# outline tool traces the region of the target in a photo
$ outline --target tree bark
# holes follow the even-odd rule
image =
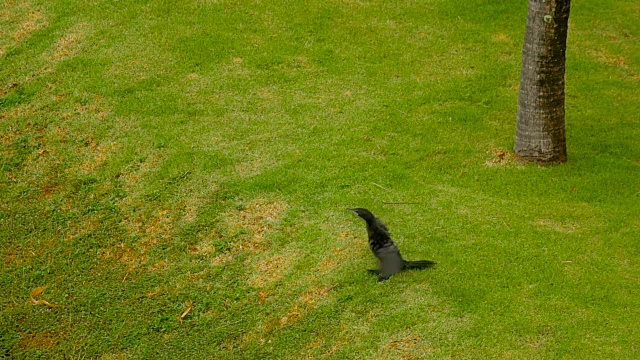
[[[514,150],[523,160],[544,163],[561,163],[567,160],[565,129],[565,67],[568,24],[570,9],[570,0],[529,0],[525,39],[522,52],[522,66],[518,106],[516,136]]]

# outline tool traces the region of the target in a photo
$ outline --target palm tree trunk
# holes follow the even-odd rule
[[[516,137],[514,151],[524,160],[545,163],[561,163],[567,160],[565,129],[565,68],[567,33],[570,8],[570,0],[529,0],[525,39],[522,54],[522,67],[518,107]]]

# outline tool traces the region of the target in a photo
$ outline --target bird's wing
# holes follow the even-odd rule
[[[377,221],[376,222],[378,226],[377,226],[379,231],[383,232],[388,236],[390,236],[390,233],[387,227],[381,220],[376,218]]]

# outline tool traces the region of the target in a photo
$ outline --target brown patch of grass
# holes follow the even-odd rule
[[[345,231],[340,234],[340,241],[347,242],[346,246],[334,248],[329,251],[332,256],[325,256],[319,263],[317,267],[321,273],[325,273],[344,263],[349,260],[362,256],[362,252],[367,248],[364,242],[364,239],[359,239],[349,231]]]
[[[348,341],[346,340],[339,340],[327,351],[326,355],[331,355],[338,351],[339,350],[344,347],[348,344]]]
[[[385,349],[383,351],[384,355],[380,358],[397,358],[410,360],[416,359],[420,359],[424,353],[429,351],[430,347],[428,345],[426,348],[420,346],[421,337],[418,335],[408,335],[398,339],[393,339],[389,341],[384,345]]]
[[[216,248],[211,241],[207,240],[203,240],[205,241],[202,241],[197,244],[190,246],[189,251],[190,254],[194,255],[201,254],[206,255],[210,254],[215,253],[217,249]],[[210,234],[209,238],[213,238],[217,237],[217,235],[215,231]]]
[[[495,41],[502,42],[508,42],[510,39],[509,35],[500,33],[498,34],[496,34],[492,35],[492,39]]]
[[[19,28],[14,32],[12,36],[15,42],[18,43],[23,40],[31,34],[47,25],[47,22],[43,14],[40,10],[33,10],[27,12],[25,18],[19,26]]]
[[[326,258],[322,259],[318,266],[318,269],[322,272],[326,272],[336,267],[338,263],[338,262],[335,258],[331,257],[332,258]]]
[[[241,229],[248,233],[248,236],[234,246],[236,250],[263,250],[265,247],[265,239],[266,235],[274,230],[275,222],[281,219],[282,215],[286,209],[286,205],[281,202],[271,202],[261,199],[257,199],[243,209],[232,212],[227,221],[229,227],[232,232],[239,232]]]
[[[113,353],[105,354],[100,357],[101,360],[122,360],[130,358],[132,358],[133,357],[127,353],[129,352],[123,352],[115,354]]]
[[[63,188],[60,184],[49,182],[47,181],[40,185],[40,199],[51,199],[53,196],[55,194]]]
[[[289,268],[293,260],[292,254],[288,256],[287,256],[281,254],[262,260],[255,265],[255,273],[248,281],[249,285],[256,287],[263,287],[274,282],[283,276]]]
[[[226,253],[217,256],[213,258],[211,262],[212,266],[217,266],[222,265],[229,262],[233,260],[233,255]]]
[[[267,291],[263,290],[262,290],[258,292],[257,295],[258,302],[262,304],[266,303],[271,295],[271,293]]]
[[[169,267],[169,262],[165,260],[162,260],[157,262],[148,268],[149,271],[164,271],[168,269]]]
[[[302,318],[303,314],[301,309],[300,309],[298,304],[294,304],[291,308],[290,307],[286,314],[281,317],[280,316],[279,322],[280,326],[286,326],[297,322]]]
[[[114,259],[118,262],[126,265],[128,271],[134,270],[146,261],[146,254],[135,249],[124,243],[117,244],[119,245],[102,250],[100,255],[104,259]]]
[[[318,306],[319,300],[327,297],[329,293],[336,286],[311,286],[300,295],[297,300],[288,310],[285,314],[278,319],[279,325],[283,327],[298,322],[307,313]]]
[[[91,216],[81,217],[71,221],[67,221],[67,228],[70,229],[66,232],[65,239],[67,241],[72,241],[79,237],[83,236],[92,231],[96,230],[100,225],[100,218],[95,217]]]
[[[599,51],[590,51],[590,55],[600,62],[604,63],[608,65],[624,68],[627,68],[627,61],[623,56],[619,55],[614,55],[606,53],[601,50]]]
[[[31,104],[22,105],[6,111],[1,113],[0,114],[0,119],[7,119],[28,118],[34,116],[34,111]]]
[[[20,265],[25,263],[37,255],[32,249],[28,249],[24,246],[19,247],[12,244],[8,243],[2,250],[3,263],[9,266],[16,265]]]
[[[321,338],[314,338],[311,342],[306,345],[305,344],[305,349],[310,349],[319,348],[323,343],[325,339],[324,337],[319,337]]]
[[[244,177],[249,177],[254,176],[260,174],[264,170],[272,167],[277,164],[276,161],[265,155],[255,154],[252,158],[242,162],[238,163],[235,167],[235,172]],[[266,134],[262,137],[268,138],[272,135]]]
[[[10,265],[19,265],[27,263],[36,259],[43,259],[46,250],[53,245],[56,240],[55,238],[42,238],[20,246],[20,247],[8,244],[4,247],[0,253],[3,263]]]
[[[200,204],[196,204],[193,203],[185,205],[183,220],[186,223],[190,223],[196,220],[198,213],[198,208]]]
[[[189,279],[196,281],[201,279],[208,274],[208,270],[204,270],[197,273],[187,274],[189,275],[187,275]]]
[[[574,223],[561,223],[557,221],[549,219],[542,219],[535,221],[535,225],[548,229],[564,233],[573,233],[579,229],[579,225]]]
[[[57,62],[67,58],[72,57],[76,55],[78,51],[78,43],[82,41],[85,38],[88,31],[88,27],[86,23],[82,23],[77,26],[73,29],[69,33],[62,37],[57,40],[55,48],[52,53],[49,57],[50,60]]]
[[[48,331],[43,331],[28,333],[21,333],[21,339],[18,346],[23,349],[51,349],[57,347],[64,339],[66,335],[66,332],[62,330],[55,331]]]
[[[296,323],[302,319],[308,312],[318,306],[318,300],[327,297],[329,292],[336,286],[323,287],[321,286],[312,286],[301,294],[292,306],[282,315],[269,318],[263,323],[258,331],[250,332],[241,340],[244,345],[248,342],[257,341],[264,345],[264,339],[263,335],[268,333],[277,328],[285,327]],[[265,290],[258,293],[258,302],[265,303],[271,294]]]
[[[171,215],[171,211],[168,209],[160,209],[150,218],[139,213],[134,219],[127,219],[124,221],[129,231],[139,236],[141,240],[138,242],[144,251],[148,250],[148,248],[161,242],[166,242],[172,240],[174,230]]]
[[[490,166],[499,166],[508,165],[519,161],[518,157],[514,151],[495,147],[491,146],[489,152],[494,156],[485,162],[485,165]]]
[[[155,150],[148,154],[147,155],[143,162],[137,164],[121,174],[120,174],[119,178],[125,182],[125,186],[130,189],[139,182],[139,180],[154,169],[157,168],[161,161],[159,151]],[[123,205],[125,205],[133,199],[129,197],[125,199]]]
[[[320,298],[325,298],[328,294],[335,286],[326,287],[324,286],[312,286],[299,296],[298,302],[303,303],[307,305],[311,305],[316,303]]]

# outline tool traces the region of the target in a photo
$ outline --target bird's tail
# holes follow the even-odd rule
[[[436,262],[428,260],[421,260],[417,261],[406,261],[405,264],[405,268],[408,269],[422,269],[432,267],[436,265]]]

